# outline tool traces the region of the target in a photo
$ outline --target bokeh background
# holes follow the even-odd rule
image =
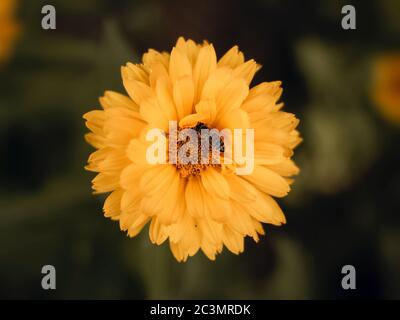
[[[400,48],[400,2],[396,0],[324,1],[251,0],[247,1],[125,0],[121,1],[103,0],[19,0],[15,16],[18,26],[18,35],[0,66],[0,298],[45,299],[185,299],[215,298],[238,299],[309,299],[400,298],[400,98],[400,69],[393,63],[383,71],[377,67],[382,56],[396,54]],[[294,155],[301,169],[289,197],[280,201],[289,222],[283,227],[266,226],[267,235],[257,244],[247,240],[244,253],[237,257],[226,250],[213,263],[200,253],[183,264],[175,261],[166,243],[159,247],[151,244],[145,231],[132,240],[119,230],[118,224],[102,217],[102,203],[105,197],[91,195],[90,183],[93,174],[82,169],[92,149],[83,140],[85,129],[82,114],[99,106],[97,98],[107,89],[123,92],[119,67],[128,61],[137,62],[148,48],[169,51],[180,34],[198,41],[206,39],[213,43],[219,55],[237,43],[248,58],[253,58],[263,65],[253,82],[283,80],[285,109],[301,118],[300,129],[304,140]],[[44,291],[41,287],[41,267],[47,264],[55,265],[57,272],[57,290]],[[41,30],[41,7],[46,4],[55,5],[57,12],[57,30]],[[341,289],[341,267],[347,264],[355,265],[357,273],[357,291]],[[341,7],[350,3],[356,7],[357,30],[341,29]],[[392,79],[386,87],[380,78]]]

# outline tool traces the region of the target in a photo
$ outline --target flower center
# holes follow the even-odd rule
[[[178,139],[177,146],[177,157],[176,166],[182,178],[186,178],[192,176],[197,176],[208,167],[221,167],[220,161],[221,153],[224,152],[224,144],[218,133],[210,129],[203,123],[197,123],[197,125],[189,130],[191,134],[186,136],[185,139]],[[182,130],[188,129],[188,128],[178,128],[178,138]]]

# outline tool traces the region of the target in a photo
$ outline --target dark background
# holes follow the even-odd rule
[[[293,299],[400,298],[400,170],[399,127],[381,116],[378,108],[371,99],[371,67],[377,54],[400,47],[400,1],[373,1],[270,1],[264,0],[242,1],[160,1],[62,0],[54,1],[19,1],[18,19],[22,29],[13,54],[0,70],[0,297],[30,299],[98,298],[103,299],[135,298],[166,299],[174,298]],[[304,141],[297,149],[294,157],[301,169],[289,197],[280,201],[289,223],[282,227],[266,226],[267,235],[257,244],[247,239],[245,252],[237,257],[226,250],[212,263],[201,252],[184,264],[176,263],[166,243],[160,247],[152,245],[145,230],[136,238],[130,239],[120,231],[118,225],[102,216],[103,197],[91,195],[90,182],[94,175],[82,169],[92,149],[83,140],[85,129],[82,114],[99,106],[97,98],[107,89],[123,92],[119,68],[128,61],[137,62],[148,48],[169,51],[180,34],[199,42],[205,39],[213,43],[219,55],[237,43],[247,58],[253,58],[263,66],[253,82],[283,80],[283,99],[287,111],[295,113],[301,120],[300,128]],[[55,265],[57,272],[57,290],[44,291],[41,287],[41,267],[47,264]],[[57,12],[57,30],[41,30],[41,7],[46,4],[55,5]],[[341,29],[341,7],[346,4],[354,4],[357,14],[357,30]],[[341,287],[341,268],[347,264],[354,265],[357,272],[357,289],[345,291]]]

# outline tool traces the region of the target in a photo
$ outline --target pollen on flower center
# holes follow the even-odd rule
[[[186,141],[179,140],[176,145],[176,150],[172,151],[177,153],[176,166],[182,178],[186,178],[190,176],[197,176],[208,167],[221,167],[219,160],[222,152],[224,152],[224,144],[221,138],[219,139],[219,143],[216,145],[212,143],[212,136],[206,137],[208,140],[208,148],[204,149],[201,143],[202,139],[203,130],[211,130],[204,124],[200,122],[192,128],[197,133],[197,139],[193,141],[187,137]],[[184,146],[185,154],[183,155],[179,152]],[[182,128],[178,128],[178,135],[184,129]],[[193,156],[191,150],[195,151]]]

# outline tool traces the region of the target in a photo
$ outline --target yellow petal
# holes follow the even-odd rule
[[[149,81],[150,87],[155,88],[157,83],[160,79],[164,79],[169,82],[168,83],[170,86],[171,81],[169,77],[168,69],[160,62],[157,62],[149,68]]]
[[[149,236],[152,243],[159,245],[161,244],[167,239],[168,235],[165,231],[165,229],[162,224],[160,224],[157,218],[153,217],[151,221],[150,227],[149,230]]]
[[[238,205],[236,201],[232,203],[232,218],[227,221],[227,225],[228,225],[242,235],[246,235],[251,236],[257,235],[253,222],[253,217],[249,214],[248,210],[244,210]]]
[[[217,222],[225,222],[229,219],[231,212],[231,206],[230,201],[210,194],[209,194],[204,198],[205,200],[205,204],[210,215],[210,218]]]
[[[242,109],[248,112],[253,112],[262,110],[263,108],[267,108],[267,110],[272,111],[276,103],[279,99],[282,93],[281,83],[279,80],[274,82],[264,82],[252,88],[249,92],[248,96],[242,105]]]
[[[161,53],[153,49],[149,49],[143,56],[142,59],[145,67],[149,69],[155,64],[160,63],[166,68],[168,68],[169,64],[169,54],[165,53]]]
[[[275,172],[265,167],[259,165],[254,167],[253,173],[250,175],[246,175],[240,176],[252,183],[258,188],[262,191],[268,194],[278,197],[282,197],[287,195],[290,190],[290,187],[285,179],[281,176]]]
[[[170,248],[175,258],[178,262],[184,262],[186,261],[188,257],[188,253],[183,251],[183,250],[181,247],[180,243],[175,243],[171,241],[170,242]]]
[[[149,86],[142,82],[137,80],[133,77],[130,74],[127,67],[122,67],[121,69],[123,81],[123,84],[127,92],[132,99],[136,104],[140,106],[141,103],[149,98],[154,96],[154,94],[152,90]]]
[[[121,202],[121,199],[123,192],[121,189],[116,189],[118,190],[113,191],[106,199],[104,203],[103,209],[105,217],[111,217],[119,215],[121,212],[120,206]]]
[[[243,79],[235,79],[230,82],[218,93],[216,97],[217,111],[218,112],[217,119],[220,119],[224,114],[232,111],[239,108],[244,100],[247,96],[249,90],[247,85]]]
[[[103,108],[105,109],[117,107],[130,109],[136,111],[139,109],[138,105],[134,103],[132,99],[124,95],[111,91],[105,91],[104,96],[99,98],[100,103]]]
[[[285,177],[293,176],[298,174],[300,170],[299,169],[292,160],[288,159],[285,159],[285,160],[279,163],[266,166],[270,169]]]
[[[124,190],[123,194],[122,195],[120,203],[121,211],[124,213],[130,213],[138,211],[140,207],[140,202],[142,195],[139,190],[136,188],[134,189]]]
[[[88,163],[89,163],[85,168],[90,171],[98,172],[102,171],[100,169],[101,164],[105,159],[110,151],[111,153],[113,149],[108,147],[106,147],[99,150],[97,150],[90,155],[88,159]]]
[[[194,66],[198,55],[199,49],[200,51],[201,46],[197,45],[193,40],[189,39],[186,42],[183,37],[179,37],[176,44],[176,48],[180,50],[181,52],[185,53],[189,60],[192,66]]]
[[[98,164],[98,169],[102,172],[106,173],[107,174],[117,174],[130,163],[129,159],[126,156],[125,150],[121,149],[111,149],[110,147],[111,151],[110,149],[106,154],[105,158]]]
[[[156,93],[159,107],[165,118],[170,121],[173,120],[177,120],[177,116],[176,109],[173,99],[172,90],[172,86],[168,78],[162,77],[157,80],[156,87]]]
[[[243,179],[239,177],[234,174],[227,174],[226,173],[225,178],[228,183],[230,187],[230,197],[235,200],[239,202],[246,202],[255,201],[257,194],[258,194],[256,189],[249,183]]]
[[[244,251],[244,237],[234,230],[228,226],[224,225],[222,236],[223,241],[227,248],[232,252],[236,254],[238,254]]]
[[[255,143],[255,151],[254,156],[255,160],[255,164],[264,165],[270,165],[277,164],[285,160],[286,158],[285,154],[285,150],[283,147],[276,144],[265,142],[259,142]]]
[[[204,218],[198,219],[197,218],[197,223],[199,227],[199,229],[203,236],[207,241],[208,242],[215,244],[219,244],[222,240],[221,241],[221,236],[223,227],[222,223],[217,222],[207,217]]]
[[[259,241],[259,236],[257,235],[265,235],[265,232],[263,227],[262,224],[255,219],[253,218],[252,220],[254,228],[255,228],[255,232],[250,236],[252,236],[254,241],[257,242]]]
[[[105,147],[104,135],[101,135],[93,133],[88,133],[86,134],[85,135],[85,140],[91,145],[95,148],[99,149]]]
[[[184,194],[185,186],[185,181],[176,174],[173,181],[164,193],[162,198],[160,200],[160,205],[158,215],[159,221],[165,225],[170,225],[176,223],[186,211],[185,199],[180,195]]]
[[[169,120],[165,114],[161,110],[159,103],[156,98],[149,98],[142,102],[140,109],[140,113],[144,120],[151,126],[159,129],[165,131],[163,132],[168,132],[169,124]]]
[[[187,76],[175,81],[174,85],[173,92],[174,101],[176,106],[178,117],[180,119],[192,113],[193,106],[194,92],[194,85],[193,80],[191,76]]]
[[[129,227],[128,230],[128,235],[131,237],[133,237],[140,233],[140,232],[143,228],[149,221],[151,218],[146,215],[140,213]]]
[[[252,59],[245,63],[238,66],[234,69],[234,75],[238,77],[243,78],[248,86],[251,82],[255,74],[260,68],[260,66]]]
[[[119,223],[121,231],[126,231],[135,221],[140,214],[140,212],[135,212],[131,214],[122,213],[119,217]]]
[[[92,181],[92,187],[95,191],[97,193],[113,192],[118,186],[119,180],[119,176],[113,175],[108,175],[103,173],[99,173]]]
[[[184,128],[192,128],[197,125],[196,124],[200,122],[205,123],[209,121],[209,119],[207,115],[198,113],[194,113],[196,114],[192,114],[188,115],[182,119],[181,119],[179,123],[179,127]]]
[[[194,219],[190,215],[186,214],[183,218],[181,222],[185,229],[185,231],[182,236],[178,243],[181,251],[184,257],[192,256],[198,251],[200,247],[201,239],[200,231]]]
[[[175,243],[180,241],[188,228],[190,228],[190,224],[194,223],[190,216],[186,211],[184,214],[180,216],[178,220],[174,223],[168,226],[168,231],[170,239],[170,241],[175,242]]]
[[[201,181],[204,188],[208,193],[218,196],[224,199],[229,199],[230,195],[230,188],[224,176],[216,170],[212,168],[209,168],[201,173]]]
[[[194,98],[195,103],[199,101],[204,84],[209,77],[211,73],[215,70],[217,65],[216,54],[214,49],[212,45],[204,45],[200,50],[196,62],[193,72],[193,77],[195,88],[195,100]]]
[[[255,202],[250,204],[245,208],[240,204],[244,210],[256,219],[261,222],[268,223],[276,225],[280,225],[286,223],[285,217],[281,209],[273,198],[268,195],[260,193]]]
[[[167,164],[165,165],[158,165],[152,166],[143,172],[140,181],[139,187],[143,194],[147,196],[151,196],[161,191],[165,191],[172,182],[177,175],[176,168],[171,165]]]
[[[140,165],[133,163],[132,163],[122,170],[120,178],[120,183],[122,187],[126,190],[128,190],[137,189],[141,176],[147,165]]]
[[[250,119],[254,127],[260,126],[263,127],[268,126],[277,129],[281,129],[285,131],[291,131],[295,129],[299,123],[299,121],[294,114],[283,112],[282,111],[272,112],[272,113],[267,110],[264,110],[250,113]]]
[[[137,139],[132,139],[129,144],[126,152],[127,156],[130,160],[136,164],[139,164],[145,166],[150,166],[149,162],[147,160],[147,153],[148,147],[150,144],[149,142],[145,142],[141,140]]]
[[[227,129],[245,129],[250,127],[250,123],[249,118],[247,112],[244,111],[240,109],[236,109],[229,112],[226,112],[222,117],[221,115],[220,119],[215,122],[215,126],[220,130]]]
[[[176,47],[172,49],[171,55],[169,63],[169,72],[172,82],[173,83],[174,83],[180,79],[187,76],[191,77],[192,75],[192,67],[190,62],[189,61],[187,56],[178,49]]]
[[[200,114],[205,115],[206,119],[206,123],[211,124],[213,123],[216,117],[217,113],[217,108],[214,100],[201,100],[195,107],[196,112]]]
[[[297,131],[293,131],[289,132],[284,130],[278,129],[273,128],[268,126],[263,127],[259,126],[254,128],[255,137],[254,138],[256,143],[263,141],[264,142],[268,142],[280,145],[285,148],[292,149],[298,145],[302,140],[299,136],[299,134]]]
[[[160,222],[165,225],[170,225],[177,222],[183,213],[184,208],[184,198],[180,199],[178,195],[184,193],[184,181],[180,178],[178,174],[174,174],[168,181],[170,183],[163,183],[162,187],[157,186],[157,192],[149,194],[146,193],[141,189],[145,196],[141,202],[141,210],[149,215],[156,215]],[[149,181],[149,185],[153,184],[155,179]],[[163,180],[156,179],[155,183]],[[141,186],[143,181],[141,178]]]
[[[109,146],[113,146],[116,147],[121,146],[125,148],[131,139],[138,137],[141,131],[145,127],[145,122],[134,117],[135,116],[121,115],[110,115],[112,109],[114,114],[119,108],[115,108],[108,110],[106,110],[107,118],[105,122],[103,130]],[[134,114],[138,115],[135,111]]]
[[[203,192],[202,188],[201,181],[198,177],[190,177],[187,183],[185,193],[185,198],[187,209],[189,214],[195,218],[202,218],[206,209],[204,205]]]
[[[239,51],[238,46],[233,46],[230,50],[226,52],[222,58],[218,61],[218,67],[226,67],[235,68],[244,63],[244,57],[243,52]]]
[[[148,73],[144,70],[142,66],[140,65],[129,63],[126,64],[127,69],[126,71],[129,75],[129,77],[141,82],[142,82],[148,85],[149,83],[149,77]]]
[[[222,251],[222,247],[223,245],[222,240],[219,244],[215,244],[213,243],[208,241],[206,237],[205,239],[203,236],[201,243],[201,248],[204,254],[211,260],[215,260],[216,256],[216,254],[220,253]]]
[[[83,117],[86,121],[86,125],[88,129],[89,129],[94,133],[98,134],[102,134],[105,120],[106,119],[105,112],[101,110],[95,110],[87,112],[83,116]]]
[[[225,67],[226,68],[219,68],[210,74],[205,83],[201,93],[201,100],[215,100],[217,96],[225,86],[226,87],[234,78],[232,70]]]

